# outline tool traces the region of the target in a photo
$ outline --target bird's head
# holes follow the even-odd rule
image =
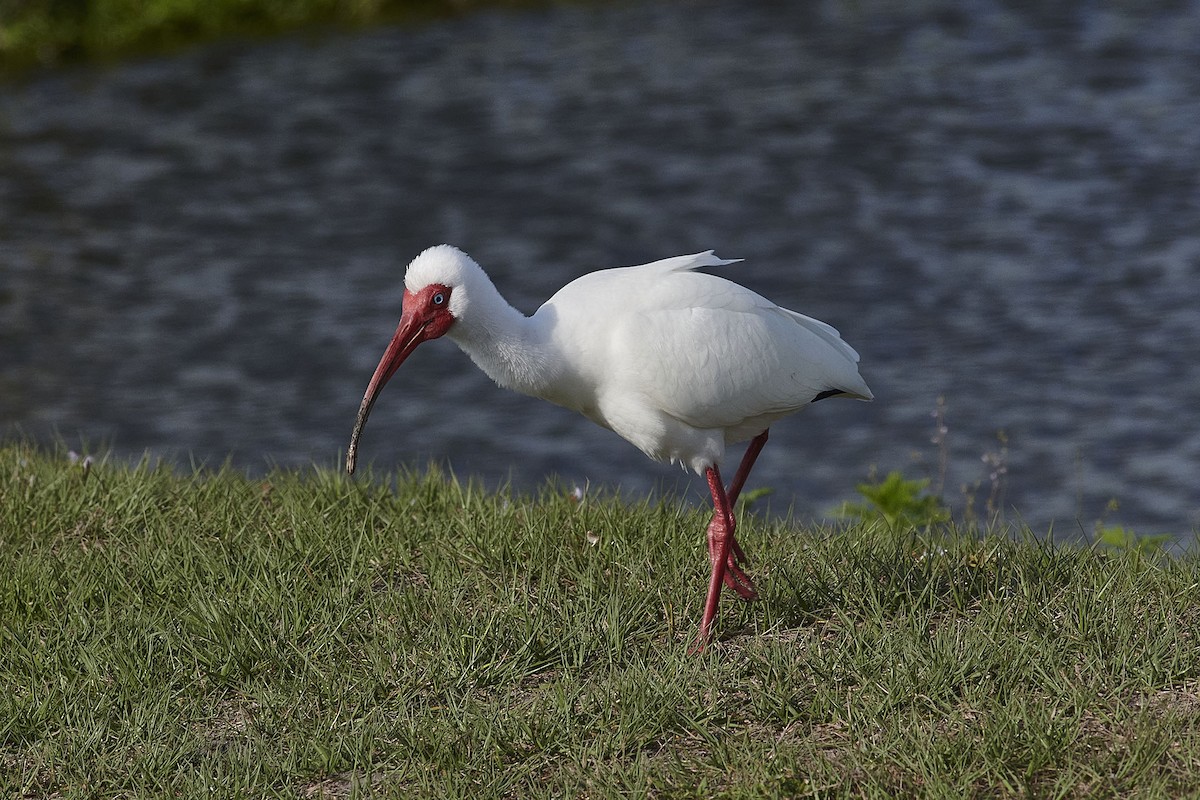
[[[358,441],[374,403],[385,385],[411,353],[422,343],[445,335],[461,317],[467,305],[467,285],[472,272],[483,272],[468,256],[450,245],[440,245],[428,249],[416,257],[407,268],[401,315],[397,328],[371,379],[361,403],[348,452],[346,466],[348,472],[353,474],[356,463]]]

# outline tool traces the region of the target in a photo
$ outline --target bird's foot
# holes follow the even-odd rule
[[[731,559],[727,562],[724,578],[725,585],[736,592],[742,599],[747,601],[757,599],[758,593],[753,581],[740,566]]]
[[[715,565],[720,558],[725,541],[728,537],[728,547],[726,551],[723,584],[733,590],[744,600],[752,600],[757,598],[758,594],[753,581],[742,567],[750,561],[738,543],[732,531],[726,532],[725,527],[714,518],[708,529],[708,538],[710,561]]]

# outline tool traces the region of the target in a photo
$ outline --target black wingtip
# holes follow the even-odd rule
[[[830,389],[818,393],[809,403],[814,403],[827,398],[845,395],[849,393],[845,391],[836,389]]]

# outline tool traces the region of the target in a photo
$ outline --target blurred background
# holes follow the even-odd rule
[[[413,23],[225,40],[112,63],[77,62],[23,73],[0,85],[0,434],[180,463],[338,467],[367,381],[396,325],[405,264],[427,245],[452,242],[480,261],[512,304],[528,314],[565,282],[587,271],[704,250],[746,259],[724,273],[781,304],[832,323],[858,351],[875,403],[827,402],[776,425],[749,487],[772,487],[771,511],[824,518],[873,473],[926,477],[957,511],[992,500],[1010,518],[1062,537],[1091,533],[1098,520],[1192,540],[1200,510],[1200,2],[1061,3],[676,1],[483,10]],[[497,389],[448,341],[422,347],[382,394],[360,451],[377,469],[442,461],[460,475],[537,491],[546,481],[706,499],[704,482],[650,461],[614,435],[556,407]]]

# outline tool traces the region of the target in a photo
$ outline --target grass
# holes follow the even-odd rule
[[[82,61],[109,61],[136,55],[165,52],[186,45],[226,37],[264,36],[286,31],[330,26],[351,28],[380,23],[421,21],[490,8],[522,8],[548,4],[546,0],[0,0],[0,75],[20,73],[34,67]]]
[[[274,472],[259,480],[226,469],[188,475],[148,464],[70,463],[65,455],[11,442],[0,451],[0,797],[765,797],[1189,797],[1200,784],[1200,571],[1197,558],[1051,545],[1030,537],[915,532],[872,523],[806,530],[747,516],[741,532],[764,598],[750,605],[727,599],[718,622],[719,642],[701,657],[686,653],[698,624],[707,572],[701,511],[589,497],[579,504],[551,488],[538,498],[488,493],[432,473],[349,480],[332,470]]]

